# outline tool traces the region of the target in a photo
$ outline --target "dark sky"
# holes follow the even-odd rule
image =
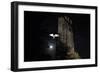
[[[24,50],[25,48],[24,55],[24,61],[31,61],[44,60],[46,59],[42,57],[44,56],[47,57],[43,54],[44,52],[44,41],[49,38],[48,35],[48,34],[53,33],[57,33],[58,29],[58,17],[61,16],[67,16],[71,18],[72,20],[72,24],[74,35],[75,48],[78,52],[81,57],[81,58],[85,59],[83,58],[90,58],[90,15],[88,14],[77,14],[61,13],[55,13],[39,12],[35,12],[25,11],[24,14]],[[48,56],[47,58],[49,59]]]

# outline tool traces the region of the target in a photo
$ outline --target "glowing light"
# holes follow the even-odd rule
[[[54,46],[55,45],[50,44],[49,46],[49,50],[51,50],[51,51],[55,49]]]
[[[52,37],[55,35],[53,34],[48,34]]]
[[[59,37],[59,35],[57,34],[50,34],[48,35],[54,38]]]
[[[49,48],[53,48],[53,45],[50,45]]]
[[[59,37],[59,35],[57,34],[55,34],[55,37]]]

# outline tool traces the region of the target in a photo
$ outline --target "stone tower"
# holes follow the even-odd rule
[[[59,40],[64,44],[64,48],[65,46],[67,50],[66,55],[67,60],[68,59],[71,59],[80,58],[77,52],[75,52],[74,42],[73,35],[72,24],[72,20],[67,16],[60,16],[62,17],[58,17],[58,28]]]

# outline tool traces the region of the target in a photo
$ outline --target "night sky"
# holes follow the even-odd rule
[[[50,37],[48,35],[51,33],[57,33],[58,29],[58,17],[61,16],[66,16],[70,17],[71,20],[72,18],[72,26],[74,35],[74,39],[75,49],[79,54],[82,59],[90,58],[90,15],[88,14],[80,14],[60,13],[56,13],[42,12],[38,12],[24,11],[24,61],[38,61],[47,60],[51,60],[50,56],[48,55],[46,55],[45,50],[47,43],[47,41],[50,41]]]

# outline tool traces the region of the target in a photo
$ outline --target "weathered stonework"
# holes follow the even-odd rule
[[[60,35],[59,38],[60,41],[62,41],[60,42],[64,44],[64,48],[65,46],[67,50],[66,55],[67,60],[68,59],[71,59],[80,58],[77,52],[75,51],[74,44],[73,33],[72,28],[71,24],[72,26],[72,21],[69,17],[65,16],[60,16],[62,17],[58,17],[58,34]]]

